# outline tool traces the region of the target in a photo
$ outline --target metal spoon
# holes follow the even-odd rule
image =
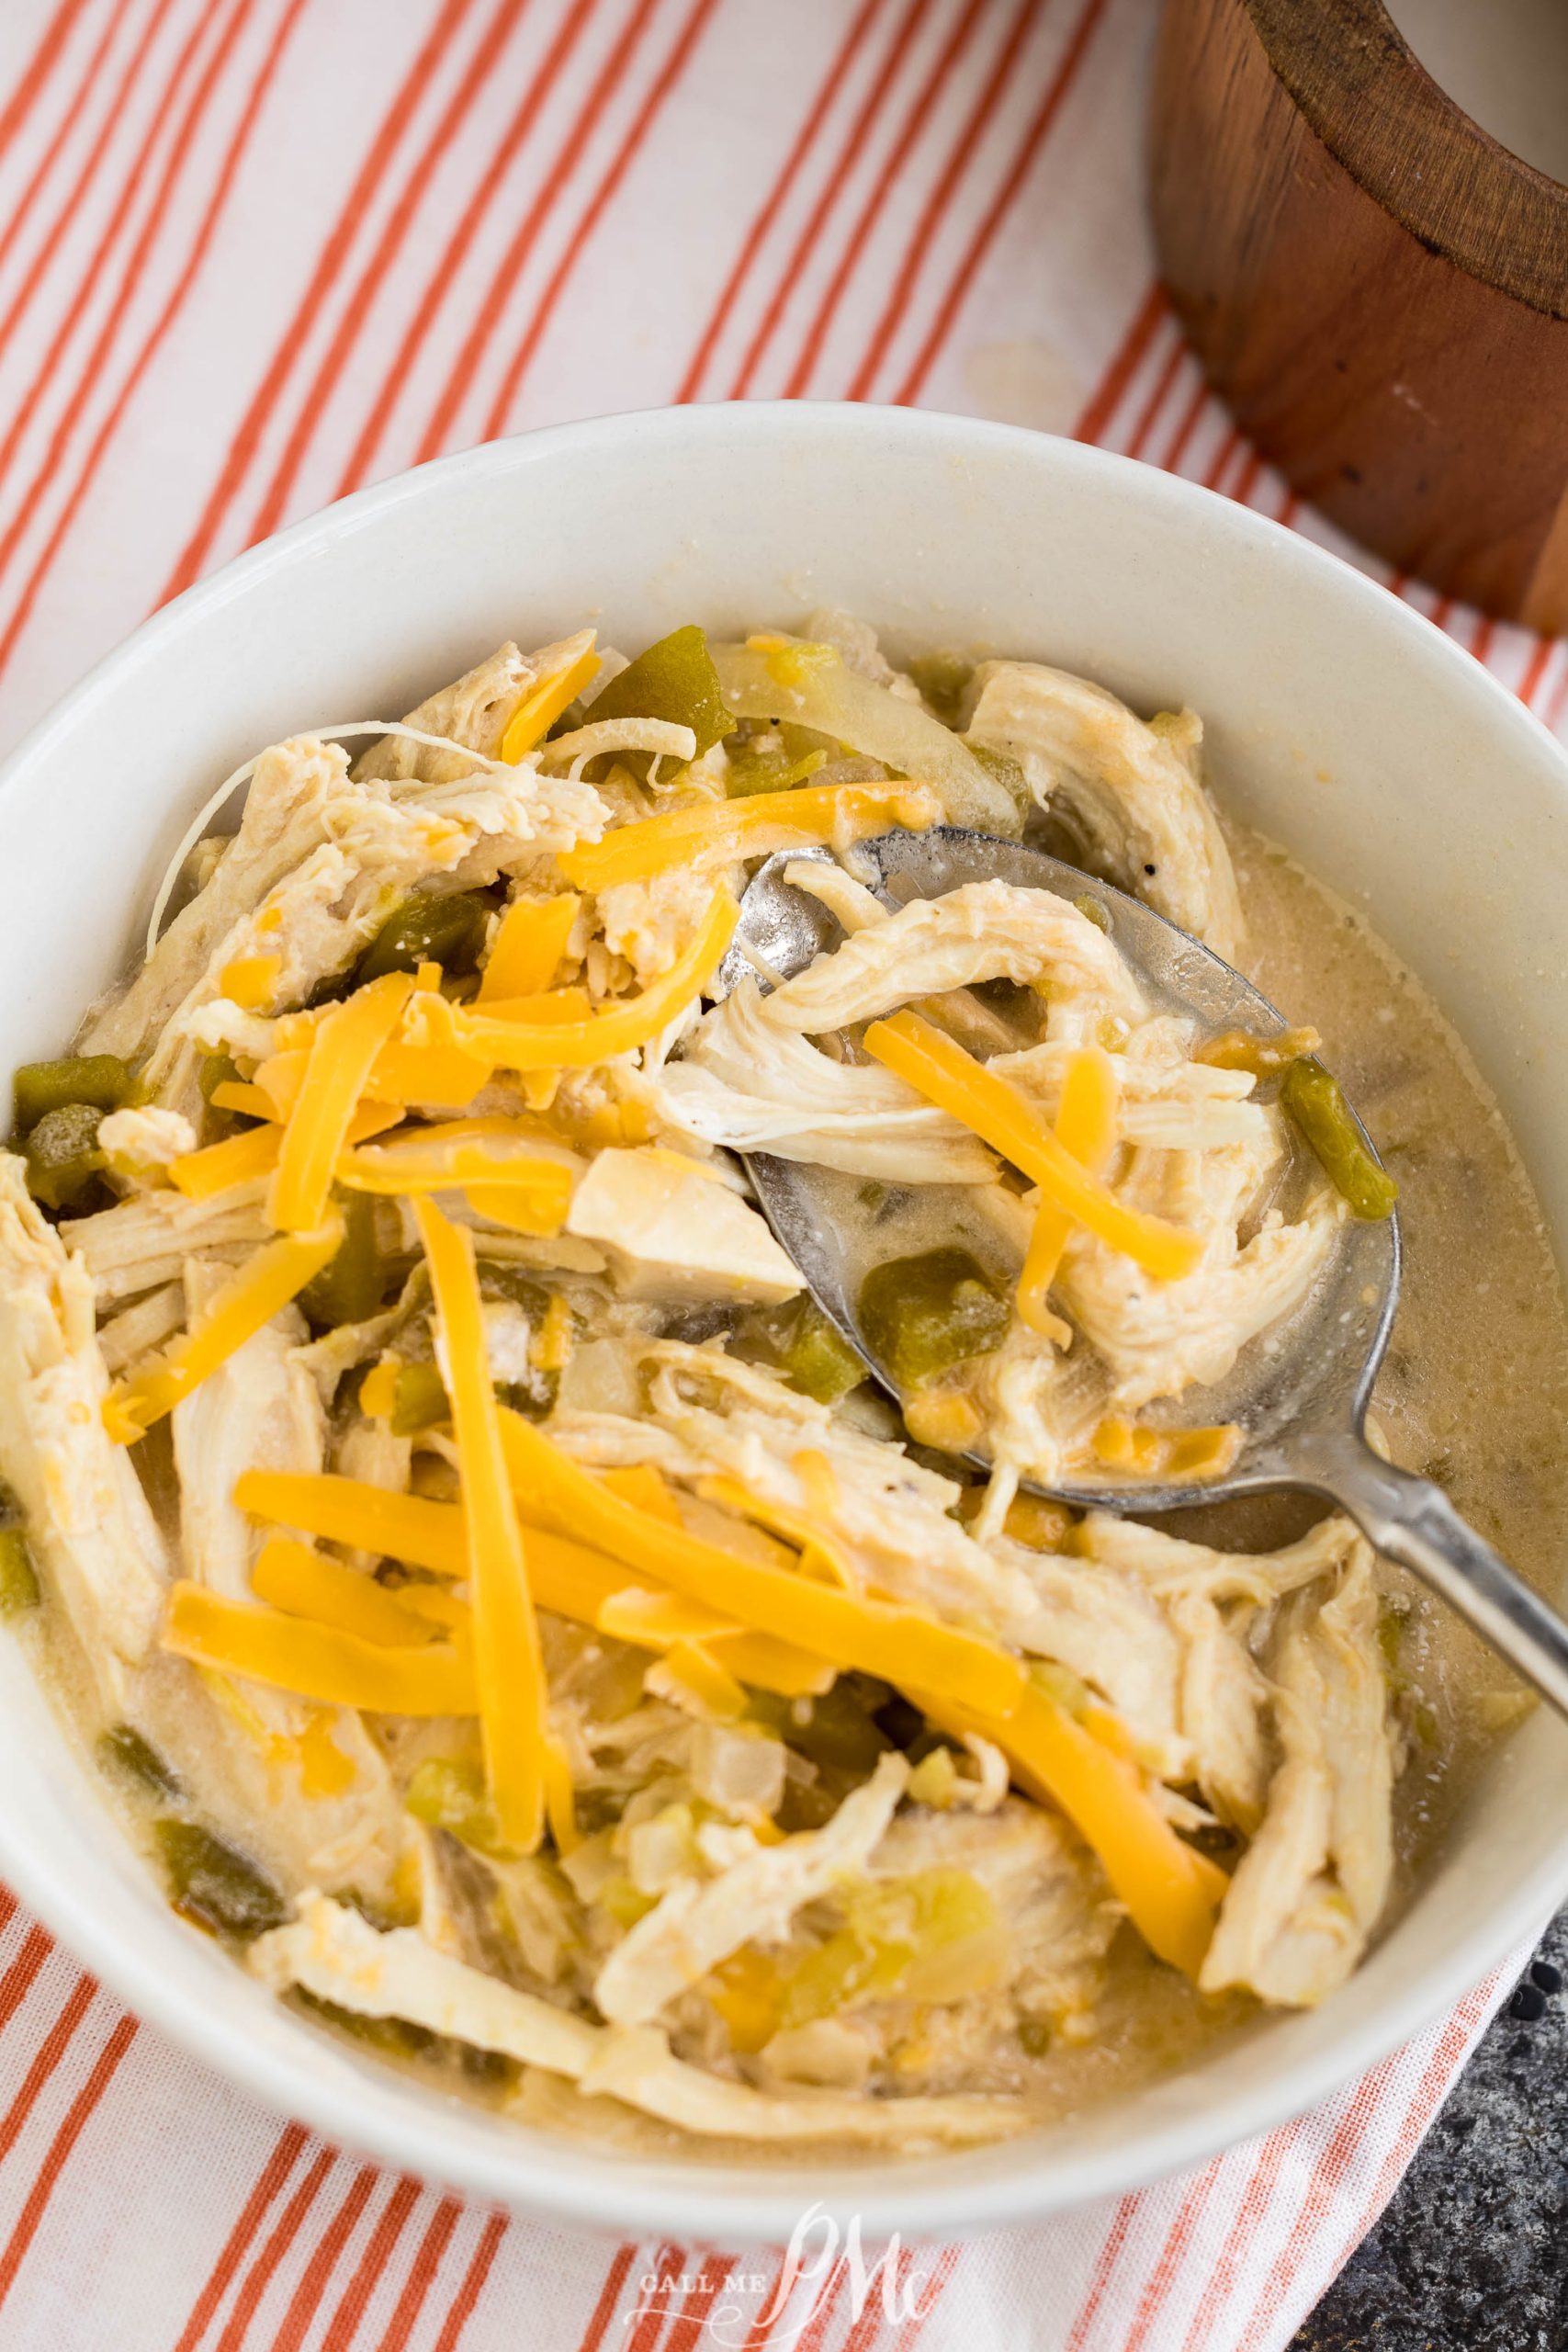
[[[1291,1316],[1247,1345],[1227,1379],[1204,1391],[1203,1419],[1241,1424],[1243,1450],[1224,1479],[1163,1484],[1101,1477],[1035,1489],[1078,1507],[1153,1513],[1287,1488],[1309,1489],[1342,1507],[1379,1550],[1425,1580],[1561,1713],[1568,1717],[1568,1626],[1461,1519],[1438,1484],[1384,1462],[1364,1438],[1365,1411],[1394,1318],[1400,1279],[1400,1229],[1395,1216],[1378,1222],[1345,1219],[1313,1292]],[[988,877],[1098,905],[1111,936],[1155,1007],[1182,1013],[1211,1033],[1238,1027],[1268,1039],[1288,1027],[1280,1011],[1215,954],[1153,910],[1093,876],[1029,847],[953,827],[919,833],[895,831],[855,849],[853,870],[890,909]],[[1018,1276],[1018,1257],[964,1186],[893,1187],[757,1151],[744,1157],[761,1210],[820,1306],[889,1394],[898,1393],[867,1345],[855,1308],[862,1279],[873,1265],[958,1239],[1008,1284]],[[759,870],[745,894],[736,939],[714,983],[720,996],[749,974],[787,979],[845,934],[818,899],[784,881],[787,866],[830,852],[779,853]]]

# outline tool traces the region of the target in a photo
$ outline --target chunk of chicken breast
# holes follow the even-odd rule
[[[1007,753],[1021,763],[1039,806],[1066,813],[1083,835],[1098,869],[1234,962],[1245,935],[1240,902],[1228,850],[1199,777],[1201,724],[1190,711],[1145,723],[1106,689],[1061,671],[1030,662],[989,662],[977,668],[965,700],[969,740]]]
[[[1105,1013],[1134,1023],[1146,1011],[1134,979],[1111,939],[1075,906],[1048,893],[991,880],[964,885],[934,899],[914,899],[878,926],[867,926],[784,983],[763,1001],[763,1013],[773,1027],[818,1034],[862,1021],[914,999],[1002,977],[1020,984],[1050,980],[1048,1035],[1074,1042]]]
[[[654,2020],[669,2003],[746,1943],[776,1941],[784,1935],[795,1912],[861,1872],[891,1820],[908,1777],[908,1766],[902,1755],[884,1754],[869,1781],[849,1794],[822,1829],[790,1836],[774,1846],[758,1846],[706,1882],[683,1877],[625,1935],[600,1970],[593,1996],[601,2013],[614,2024],[635,2025]]]
[[[88,1269],[40,1215],[27,1190],[22,1159],[0,1153],[0,1477],[25,1514],[27,1535],[49,1586],[58,1596],[107,1702],[121,1706],[126,1668],[141,1662],[154,1639],[169,1571],[164,1546],[127,1450],[111,1442],[101,1416],[109,1380],[95,1334],[93,1287]]]
[[[1283,1759],[1269,1784],[1265,1816],[1231,1883],[1199,1982],[1205,1992],[1241,1984],[1279,2004],[1305,2007],[1324,1999],[1354,1969],[1386,1898],[1393,1865],[1391,1800],[1393,1769],[1384,1680],[1376,1639],[1376,1599],[1370,1547],[1360,1542],[1328,1595],[1303,1589],[1284,1602],[1275,1637],[1273,1708]]]
[[[776,2098],[674,2060],[662,2034],[649,2027],[605,2030],[437,1951],[414,1928],[377,1933],[355,1910],[314,1893],[300,1897],[296,1921],[257,1939],[246,1957],[253,1973],[277,1993],[295,1986],[360,2015],[397,2018],[576,2081],[585,2093],[612,2098],[704,2136],[792,2142],[841,2139],[907,2149],[986,2140],[1023,2127],[1027,2113],[1017,2101],[987,2096],[874,2100],[808,2092]]]
[[[525,655],[510,640],[453,683],[443,687],[405,714],[404,723],[429,734],[442,736],[487,758],[498,758],[504,733],[518,707],[537,683],[561,666],[575,641],[566,639]],[[415,743],[403,737],[385,736],[374,742],[355,759],[352,773],[356,780],[418,781],[429,784],[446,783],[470,773],[473,765],[457,752]]]

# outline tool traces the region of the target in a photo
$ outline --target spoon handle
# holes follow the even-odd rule
[[[1380,1552],[1411,1570],[1449,1603],[1563,1716],[1568,1718],[1568,1624],[1466,1524],[1438,1484],[1384,1462],[1359,1434],[1348,1433],[1306,1442],[1294,1455],[1292,1467],[1304,1483],[1340,1504]]]

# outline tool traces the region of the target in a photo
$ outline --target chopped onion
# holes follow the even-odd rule
[[[941,793],[948,821],[1016,839],[1021,828],[1022,813],[1013,797],[950,730],[917,703],[904,700],[850,669],[837,654],[824,648],[810,649],[818,658],[799,661],[788,684],[775,673],[785,666],[765,649],[728,644],[710,647],[727,706],[739,718],[792,722],[815,730],[917,781],[931,784]]]

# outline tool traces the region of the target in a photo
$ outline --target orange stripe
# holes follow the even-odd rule
[[[0,117],[0,155],[4,154],[24,124],[51,74],[55,65],[85,4],[85,0],[62,0],[33,52]]]
[[[580,2344],[578,2352],[598,2352],[610,2319],[613,2315],[638,2249],[636,2245],[626,2244],[619,2248],[610,2264]]]
[[[848,2261],[840,2256],[829,2273],[826,2286],[821,2290],[813,2313],[797,2338],[784,2337],[783,2346],[790,2352],[818,2352],[826,2335],[836,2320],[844,2287],[849,2278]],[[773,2339],[771,2327],[762,2339],[765,2344]]]
[[[719,2308],[719,2295],[739,2257],[735,2255],[710,2255],[698,2271],[666,2338],[661,2352],[695,2352],[700,2341],[706,2335],[709,2323]]]
[[[477,2248],[433,2348],[433,2352],[455,2352],[462,2333],[478,2302],[502,2240],[509,2225],[508,2216],[493,2212],[488,2219]]]
[[[297,2235],[335,2160],[333,2150],[321,2148],[245,2276],[219,2343],[216,2352],[242,2352],[250,2324],[274,2277]]]
[[[421,2192],[420,2183],[405,2176],[398,2179],[384,2205],[344,2292],[335,2309],[321,2342],[320,2352],[348,2352],[371,2295],[385,2272]]]
[[[744,398],[778,323],[810,258],[820,243],[823,229],[857,159],[864,151],[908,50],[930,10],[932,0],[911,0],[891,37],[877,74],[840,145],[837,159],[780,275],[728,396],[734,401]]]
[[[1156,330],[1168,312],[1169,303],[1161,282],[1152,282],[1100,383],[1073,428],[1073,438],[1091,444],[1099,442],[1142,363]]]
[[[1119,2203],[1101,2247],[1091,2281],[1063,2346],[1063,2352],[1079,2352],[1100,2307],[1138,2210],[1139,2197],[1134,2193],[1123,2197]]]
[[[1262,2143],[1235,2207],[1235,2216],[1219,2256],[1213,2265],[1184,2341],[1183,2352],[1207,2352],[1213,2318],[1233,2288],[1248,2249],[1266,2215],[1280,2172],[1296,2137],[1296,2126],[1287,2125],[1269,2134]]]
[[[656,2282],[646,2305],[639,2305],[636,2323],[621,2348],[621,2352],[650,2352],[671,2312],[663,2301],[663,2281],[682,2269],[686,2257],[684,2248],[666,2243],[659,2247],[649,2267]]]
[[[455,415],[491,341],[500,313],[545,225],[570,181],[576,159],[635,59],[659,0],[638,0],[546,169],[527,211],[489,281],[467,334],[438,396],[414,455],[420,463],[445,449]],[[540,113],[540,91],[553,85],[553,73],[530,87],[456,232],[467,244],[505,168]],[[574,43],[598,3],[591,0],[572,15],[562,45]],[[426,298],[435,289],[434,277]]]
[[[411,164],[310,383],[247,534],[249,544],[267,537],[277,526],[305,457],[330,399],[341,385],[375,300],[405,241],[417,210],[479,96],[492,84],[502,53],[531,0],[500,0],[422,150]]]
[[[421,91],[438,69],[446,49],[477,0],[446,0],[385,114],[301,297],[233,438],[222,469],[196,526],[158,599],[160,605],[179,593],[197,575],[253,459],[277,401],[305,345],[307,336],[341,272],[354,239],[408,128]]]
[[[1187,347],[1178,333],[1177,338],[1163,365],[1124,448],[1124,453],[1132,457],[1140,455],[1163,410],[1174,386],[1182,365],[1189,356]]]
[[[893,2352],[912,2352],[947,2290],[964,2250],[961,2245],[948,2245],[942,2249],[937,2258],[934,2279],[925,2295],[922,2309],[907,2324],[897,2339]]]
[[[318,2312],[334,2268],[372,2194],[379,2175],[368,2165],[359,2170],[306,2264],[299,2281],[269,2352],[298,2352]]]
[[[192,2308],[174,2352],[194,2352],[228,2289],[266,2212],[294,2165],[308,2135],[300,2125],[291,2122],[283,2129]]]
[[[4,1929],[17,1914],[17,1899],[5,1885],[0,1885],[0,1930]]]
[[[1158,2256],[1147,2277],[1127,2335],[1117,2352],[1140,2352],[1148,2339],[1149,2330],[1165,2306],[1194,2231],[1211,2198],[1222,2168],[1222,2161],[1216,2157],[1191,2179]]]
[[[1028,34],[1041,19],[1033,0],[1021,0],[990,72],[929,194],[914,231],[907,243],[890,294],[846,397],[852,401],[868,401],[877,369],[908,309],[921,269],[934,244],[958,187],[986,128],[1005,92]]]
[[[36,1979],[44,1962],[53,1949],[52,1940],[41,1927],[34,1924],[29,1927],[19,1951],[0,1980],[0,2030],[8,2023]]]
[[[692,53],[716,5],[716,0],[696,0],[655,81],[581,218],[534,311],[527,328],[509,365],[484,426],[482,438],[493,437],[505,430],[508,412],[548,325],[560,295],[653,123],[683,73]]]
[[[1557,640],[1547,637],[1540,637],[1521,677],[1517,689],[1518,697],[1529,707],[1532,704]]]
[[[380,372],[377,397],[343,471],[335,495],[343,496],[366,478],[399,398],[509,166],[536,124],[544,124],[554,88],[593,17],[599,0],[582,0],[570,10],[558,39],[551,39],[540,73],[529,81],[526,91],[429,276],[396,354]],[[570,153],[570,141],[538,189],[526,218],[509,248],[513,277],[520,269],[564,176],[563,158]],[[493,313],[489,299],[479,308],[464,347],[478,358],[489,339]],[[458,367],[447,382],[455,409],[468,380]],[[447,417],[442,413],[440,431],[444,439]]]
[[[1243,445],[1243,436],[1238,426],[1233,424],[1224,435],[1214,457],[1202,479],[1205,487],[1216,490],[1236,452]]]
[[[1230,494],[1237,503],[1249,503],[1264,467],[1264,459],[1258,449],[1252,447]]]
[[[14,2100],[0,2120],[0,2162],[8,2156],[28,2119],[45,2086],[60,2064],[93,2001],[97,1989],[95,1979],[80,1973],[72,1992],[39,2045]]]
[[[416,2252],[397,2304],[377,2352],[405,2352],[463,2208],[452,2198],[444,2198],[437,2207]]]
[[[254,0],[236,0],[231,17],[205,66],[196,93],[175,133],[153,197],[124,267],[109,268],[107,256],[128,215],[132,191],[150,166],[152,150],[211,18],[199,16],[175,62],[150,129],[118,195],[110,220],[42,365],[19,406],[0,448],[0,474],[7,468],[43,391],[57,380],[62,354],[97,285],[111,277],[117,291],[51,435],[46,453],[15,510],[14,519],[0,543],[0,567],[6,562],[62,464],[72,433],[98,382],[103,365],[141,281],[188,148],[199,125],[215,80],[232,48]],[[111,115],[104,135],[114,126]]]
[[[0,265],[5,261],[78,121],[90,94],[96,88],[107,56],[127,15],[131,0],[118,0],[62,111],[53,134],[27,185],[0,231]],[[68,208],[62,215],[60,228],[70,216]]]
[[[172,104],[203,28],[199,21],[180,52],[155,110],[153,120],[133,165],[111,200],[109,220],[52,340],[45,358],[23,398],[0,454],[0,466],[6,461],[47,387],[55,380],[61,356],[105,269],[108,254],[126,220],[133,189],[146,167],[164,116]],[[73,184],[39,244],[0,324],[0,352],[4,351],[39,284],[44,282],[59,243],[74,222],[120,119],[123,109],[168,13],[170,0],[161,0],[125,67],[100,127]]]
[[[784,388],[784,398],[803,397],[848,282],[939,96],[946,90],[969,47],[972,35],[986,12],[987,0],[968,0],[915,96],[853,225]]]
[[[893,396],[895,405],[913,403],[948,338],[965,297],[1001,224],[1047,140],[1104,11],[1105,0],[1089,0],[1077,24],[1041,104],[1020,145],[1010,168],[953,274],[925,341],[900,388]]]
[[[808,106],[800,129],[763,204],[754,219],[704,332],[675,399],[680,405],[694,400],[717,340],[764,240],[795,179],[885,0],[864,0],[823,80]]]
[[[770,2311],[783,2276],[784,2256],[781,2254],[776,2261],[772,2283],[760,2296],[756,2313],[742,2345],[738,2348],[738,2352],[759,2352],[772,2330],[773,2321],[764,2318]]]
[[[1179,420],[1164,456],[1156,461],[1166,470],[1176,470],[1210,397],[1207,381],[1201,377]]]
[[[98,2105],[138,2030],[138,2020],[122,2013],[111,2031],[90,2073],[56,2132],[0,2257],[0,2307],[5,2303],[64,2168],[85,2128]]]
[[[175,322],[197,276],[285,51],[302,15],[307,0],[288,0],[261,65],[248,89],[243,108],[186,264],[91,445],[68,499],[20,594],[0,644],[0,671],[5,667],[30,616],[35,601],[73,523],[100,465],[149,366]],[[197,110],[202,107],[205,90],[197,94]]]

